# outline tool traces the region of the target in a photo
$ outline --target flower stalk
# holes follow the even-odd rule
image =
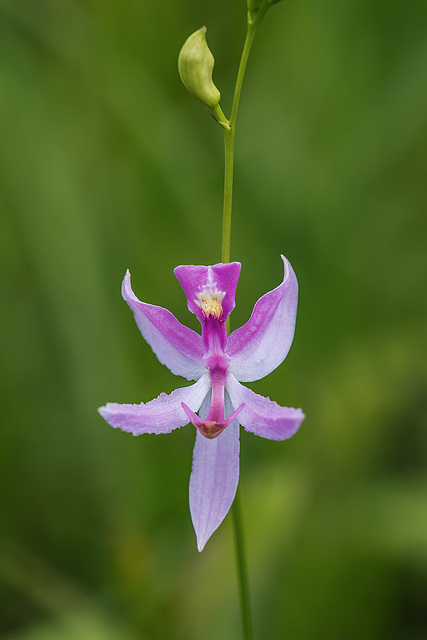
[[[231,244],[231,227],[232,205],[234,166],[235,129],[240,100],[241,93],[246,67],[253,41],[259,22],[259,21],[250,22],[248,13],[248,22],[246,36],[238,71],[233,100],[231,114],[230,118],[228,122],[229,128],[223,129],[225,158],[224,185],[223,219],[222,228],[222,240],[221,261],[225,263],[230,261]]]
[[[240,487],[238,486],[232,508],[233,527],[236,551],[236,558],[239,588],[241,612],[243,636],[244,640],[253,640],[251,607],[250,602],[249,582],[247,572],[247,568],[245,548],[243,530],[244,532],[241,503],[241,494]]]
[[[221,255],[221,261],[225,263],[230,261],[231,249],[231,225],[234,167],[235,141],[235,131],[242,87],[247,64],[256,31],[263,14],[256,20],[252,20],[250,11],[248,11],[248,19],[246,36],[238,71],[228,129],[223,128],[225,161],[224,168],[224,190]],[[232,514],[239,588],[243,636],[244,640],[252,640],[253,636],[252,629],[252,621],[249,586],[243,528],[241,501],[239,488],[237,488],[236,495],[232,507]],[[227,325],[227,332],[230,333],[230,322],[228,318]]]

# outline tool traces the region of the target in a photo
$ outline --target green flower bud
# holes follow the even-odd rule
[[[211,79],[215,61],[206,41],[206,27],[203,27],[198,30],[188,37],[181,50],[178,59],[178,68],[181,79],[188,91],[194,96],[203,102],[207,107],[212,108],[219,104],[221,94]]]

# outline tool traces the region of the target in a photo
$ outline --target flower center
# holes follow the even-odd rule
[[[222,301],[225,295],[225,292],[221,292],[214,288],[209,287],[204,289],[200,292],[196,293],[197,299],[195,303],[199,306],[206,317],[212,317],[218,319],[220,319],[223,315]]]
[[[224,418],[222,410],[222,420],[218,421],[214,419],[209,419],[211,415],[215,412],[212,408],[212,406],[206,419],[204,421],[188,407],[185,403],[180,403],[187,416],[191,422],[199,431],[202,435],[208,439],[214,439],[219,436],[222,432],[239,414],[245,406],[243,402],[227,419]]]
[[[226,374],[226,368],[218,366],[211,370],[212,394],[209,412],[205,419],[202,419],[189,408],[185,403],[180,403],[190,421],[199,431],[204,436],[209,439],[213,439],[219,436],[222,432],[238,415],[245,405],[241,404],[228,418],[225,418],[224,411],[224,394]]]

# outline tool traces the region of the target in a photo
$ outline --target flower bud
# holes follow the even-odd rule
[[[215,61],[206,41],[206,27],[203,27],[198,30],[188,37],[181,50],[178,59],[178,68],[181,79],[188,91],[194,96],[203,102],[207,107],[212,108],[219,104],[221,94],[211,79]]]

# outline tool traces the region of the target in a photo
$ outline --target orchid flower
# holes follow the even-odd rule
[[[175,374],[197,382],[192,385],[176,389],[169,396],[164,393],[147,403],[133,404],[109,403],[98,411],[110,425],[136,435],[147,433],[163,434],[191,423],[197,428],[189,492],[190,512],[200,552],[228,513],[234,499],[239,479],[239,425],[259,436],[273,440],[283,440],[292,436],[298,429],[305,416],[300,409],[283,407],[243,386],[240,382],[251,382],[265,377],[281,364],[289,351],[294,336],[298,291],[296,276],[289,262],[283,256],[284,276],[282,283],[256,301],[250,320],[227,336],[225,322],[235,305],[235,293],[241,265],[237,262],[207,266],[178,266],[174,271],[187,297],[188,309],[198,317],[202,328],[202,335],[182,325],[168,309],[141,302],[132,291],[129,270],[123,279],[122,296],[133,312],[137,325],[159,360]]]

